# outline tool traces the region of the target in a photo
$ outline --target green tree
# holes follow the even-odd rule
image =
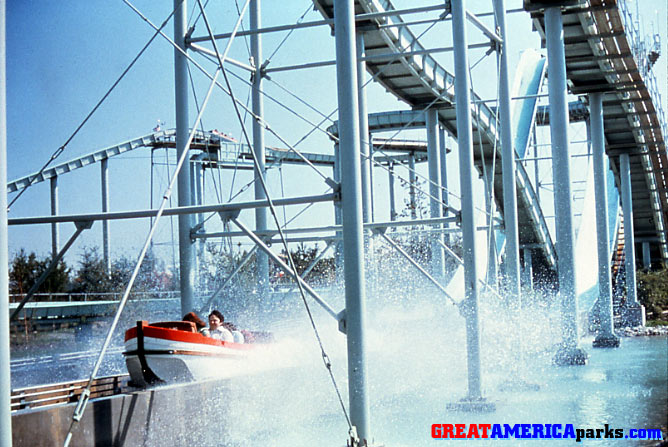
[[[133,293],[155,292],[159,291],[174,290],[176,283],[171,273],[167,272],[163,261],[157,258],[151,249],[146,253],[132,288]],[[107,287],[108,291],[120,293],[124,291],[129,282],[136,265],[137,260],[133,258],[123,255],[112,262],[110,275],[109,274]]]
[[[306,281],[316,284],[328,284],[334,281],[335,275],[335,262],[334,257],[324,257],[318,262],[305,278]],[[308,267],[319,254],[320,250],[317,243],[315,247],[307,247],[304,243],[300,243],[296,249],[290,252],[298,274],[302,276]],[[287,263],[285,250],[282,249],[281,256]],[[293,279],[284,277],[286,282],[293,282]],[[278,266],[274,266],[274,270],[278,270]]]
[[[102,257],[97,247],[85,247],[80,257],[79,268],[76,272],[72,284],[71,291],[75,293],[101,293],[113,291],[111,279],[106,270],[106,266]],[[97,298],[106,299],[102,295]]]
[[[206,247],[207,254],[206,261],[202,260],[199,264],[199,270],[201,281],[201,287],[208,290],[214,290],[220,285],[247,255],[247,251],[239,251],[235,253],[217,244],[209,243]],[[256,283],[255,274],[255,263],[256,257],[254,253],[250,259],[242,268],[238,273],[236,277],[227,287],[244,292],[249,292],[254,289]]]
[[[45,272],[51,261],[50,257],[39,259],[35,253],[26,254],[25,250],[21,249],[14,257],[11,263],[9,274],[9,289],[11,294],[25,294],[31,289],[41,275]],[[70,275],[70,271],[65,262],[61,260],[46,279],[42,285],[38,288],[37,293],[52,293],[67,292],[69,287]]]

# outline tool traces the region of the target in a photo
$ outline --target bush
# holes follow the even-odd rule
[[[638,298],[641,303],[645,308],[649,319],[659,319],[662,317],[662,312],[668,310],[668,269],[664,269],[653,271],[639,271],[637,274]]]

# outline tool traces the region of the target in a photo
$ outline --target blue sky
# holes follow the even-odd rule
[[[64,8],[61,3],[40,0],[7,2],[7,110],[8,176],[10,180],[37,171],[55,149],[63,143],[154,33],[123,1],[70,1]],[[174,127],[172,47],[160,36],[61,155],[56,164],[151,132],[159,119],[169,128]],[[312,121],[318,122],[322,117],[283,92],[277,84],[297,94],[326,115],[336,108],[334,67],[274,74],[266,86],[267,91]],[[141,149],[125,157],[111,160],[111,210],[149,208],[150,151]],[[272,67],[334,58],[334,44],[328,27],[296,31],[273,57]],[[60,213],[100,211],[99,165],[94,165],[60,178]],[[283,167],[282,177],[275,171],[269,175],[269,184],[275,197],[324,192],[326,186],[307,168]],[[321,19],[307,1],[263,2],[263,25],[268,26],[296,22],[307,10],[304,21]],[[240,138],[240,129],[228,98],[216,91],[204,119],[204,129],[219,129]],[[509,16],[511,73],[522,49],[541,47],[538,35],[532,31],[527,13]],[[128,223],[113,222],[114,255],[125,254],[134,257],[148,230],[148,221]],[[43,225],[32,228],[10,228],[10,254],[22,247],[46,255],[50,249],[50,227]],[[267,121],[290,142],[297,142],[311,127],[273,103],[266,101]],[[10,217],[49,215],[49,187],[45,182],[31,187],[10,211]],[[648,20],[653,20],[666,46],[666,1],[644,1],[640,3],[647,35],[653,29]],[[230,31],[237,16],[234,1],[226,1],[206,8],[215,32]],[[494,82],[489,81],[490,70],[494,70],[493,57],[488,57],[473,71],[474,85],[482,98],[495,97]],[[407,108],[375,84],[368,91],[370,112]],[[172,1],[137,0],[134,5],[159,25],[171,11]],[[440,23],[424,35],[425,45],[444,46],[451,44],[451,25]],[[318,131],[298,146],[304,151],[332,153],[332,143]],[[231,171],[221,174],[218,193],[226,197],[249,179],[248,173],[239,173],[232,186]],[[303,217],[297,225],[325,224],[331,220],[331,206],[321,205]],[[99,222],[77,243],[68,259],[74,261],[82,246],[101,245]],[[377,220],[387,220],[387,200],[382,192],[388,180],[380,170],[374,184],[379,193]],[[666,55],[662,55],[655,68],[666,107]],[[167,184],[165,166],[154,170],[155,201]],[[247,42],[239,38],[233,45],[231,56],[243,62],[248,62]],[[265,36],[265,59],[273,52],[286,33]],[[199,102],[206,91],[206,79],[194,69],[193,80]],[[490,11],[490,1],[468,1],[473,12]],[[234,93],[245,102],[249,89],[239,81],[233,81]],[[448,159],[454,191],[458,190],[456,158]],[[158,243],[170,241],[169,221],[165,222],[157,236]],[[73,224],[61,225],[61,246],[73,231]],[[452,73],[452,55],[439,55],[442,64]],[[397,8],[435,2],[394,1]],[[470,29],[470,42],[483,41],[479,33]],[[483,56],[484,50],[470,53],[471,64]],[[508,9],[521,7],[521,1],[506,1]],[[267,144],[280,147],[284,146],[268,135]],[[201,19],[195,35],[206,34]],[[211,72],[213,65],[197,57]],[[247,72],[231,69],[247,79]],[[212,183],[207,196],[216,194]],[[164,30],[172,34],[171,21]],[[415,29],[416,34],[426,29],[424,25]],[[191,116],[197,112],[191,100]],[[242,194],[241,199],[251,199],[250,194]],[[424,135],[406,135],[425,139]],[[252,222],[251,212],[245,218]]]

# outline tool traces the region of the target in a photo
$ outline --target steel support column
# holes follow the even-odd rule
[[[204,173],[203,162],[200,157],[194,164],[194,171],[195,201],[192,205],[202,205],[204,202]],[[198,225],[204,223],[204,216],[201,212],[196,215],[195,223]]]
[[[471,118],[470,114],[471,106],[466,26],[466,0],[453,0],[452,5],[452,19],[454,51],[456,112],[459,156],[461,203],[461,221],[465,285],[465,300],[459,307],[466,320],[468,391],[466,398],[457,407],[466,410],[493,410],[495,405],[485,402],[482,396],[482,388],[478,302],[479,289],[476,263],[475,218],[473,187],[473,148]]]
[[[636,272],[636,263],[634,233],[632,193],[630,166],[629,154],[620,154],[620,173],[622,188],[622,201],[624,225],[624,239],[626,283],[626,288],[627,294],[623,320],[625,325],[630,326],[639,326],[645,324],[645,316],[644,307],[639,304],[637,297]]]
[[[355,38],[354,5],[352,0],[336,0],[334,6],[336,55],[337,94],[339,109],[342,209],[346,309],[343,316],[345,330],[347,337],[350,420],[356,431],[362,445],[371,441],[367,388],[365,322],[365,305],[366,297],[365,288],[362,207],[361,199],[360,144],[358,90],[355,56]]]
[[[643,268],[649,270],[651,267],[651,259],[650,246],[649,242],[643,242],[642,245],[643,264]]]
[[[425,119],[427,138],[428,161],[430,205],[430,218],[440,218],[442,211],[440,185],[441,185],[440,151],[438,128],[438,110],[434,108],[429,108],[425,113]],[[442,235],[435,235],[431,240],[431,274],[438,279],[442,279],[444,274],[443,268],[444,264],[443,260],[444,256],[443,248],[439,241],[442,241]]]
[[[394,164],[390,163],[388,167],[389,192],[390,210],[390,220],[392,221],[396,220],[397,215],[396,210],[395,196],[394,183]]]
[[[526,290],[532,290],[533,286],[533,268],[532,253],[532,249],[526,247],[523,251],[523,261],[521,273],[521,280]]]
[[[54,216],[58,215],[59,210],[58,193],[58,176],[55,176],[50,179],[50,193],[51,215]],[[59,250],[59,231],[57,223],[52,223],[51,226],[52,251],[51,253],[52,257],[56,256]]]
[[[515,150],[513,143],[509,80],[508,67],[508,34],[506,30],[506,13],[504,0],[494,0],[493,4],[500,35],[503,40],[497,62],[499,69],[499,116],[502,152],[503,201],[504,205],[504,221],[506,241],[505,277],[506,281],[505,288],[519,307],[521,303],[519,248],[516,182],[516,163]]]
[[[202,154],[194,155],[190,158],[188,165],[190,169],[190,201],[193,206],[198,206],[202,205],[202,196],[201,192],[202,180]],[[201,285],[200,267],[201,257],[203,253],[204,242],[200,240],[194,248],[193,262],[194,276],[197,285]],[[197,213],[191,217],[192,224],[196,229],[203,221],[203,214]],[[201,303],[194,303],[195,306],[199,306]]]
[[[362,215],[364,223],[373,222],[373,181],[372,177],[373,149],[371,136],[369,132],[365,79],[366,75],[365,48],[364,33],[356,30],[357,70],[358,100],[359,116],[361,179],[362,201]],[[367,281],[369,293],[373,294],[376,288],[378,275],[377,267],[375,260],[374,240],[369,232],[365,232],[364,238],[367,269]]]
[[[12,446],[11,391],[10,345],[8,257],[7,204],[7,173],[6,144],[6,56],[5,37],[5,0],[0,0],[0,446],[7,447]]]
[[[495,203],[492,196],[494,185],[493,186],[494,176],[492,162],[488,162],[483,165],[484,173],[483,178],[484,182],[485,204],[485,209],[487,213],[486,221],[488,234],[487,237],[488,249],[487,253],[488,257],[486,283],[495,288],[498,288],[498,269],[497,258],[493,212],[495,207]]]
[[[593,347],[617,347],[620,343],[619,338],[614,335],[613,318],[612,289],[610,257],[608,211],[606,180],[607,164],[607,158],[605,154],[605,144],[603,110],[603,93],[598,93],[589,93],[590,113],[589,123],[590,145],[592,152],[592,161],[593,165],[596,209],[599,296],[598,301],[598,314],[600,321],[600,331],[593,343]]]
[[[364,34],[360,31],[356,31],[357,69],[358,100],[359,116],[360,147],[361,155],[361,175],[362,203],[363,221],[366,223],[371,221],[371,191],[370,168],[372,150],[370,145],[370,141],[367,108],[365,81],[366,73],[366,62],[364,61],[365,51]]]
[[[108,169],[108,158],[101,159],[101,190],[102,210],[103,214],[109,212],[109,192]],[[110,240],[110,235],[109,222],[105,220],[102,224],[103,258],[106,271],[108,275],[111,274]]]
[[[251,53],[254,62],[255,70],[252,76],[252,111],[257,118],[252,121],[253,149],[259,170],[254,170],[255,178],[254,190],[256,200],[262,200],[266,198],[260,177],[265,178],[266,168],[265,140],[264,129],[261,120],[264,120],[264,107],[262,91],[262,85],[263,71],[262,67],[263,61],[261,34],[254,32],[251,36]],[[269,266],[267,254],[259,250],[256,260],[256,273],[258,280],[258,287],[263,296],[267,291],[269,280]],[[261,28],[261,0],[251,0],[250,7],[250,30],[256,30]],[[267,229],[267,208],[259,208],[255,210],[256,231],[263,231]]]
[[[440,159],[441,175],[441,187],[442,213],[442,217],[447,217],[449,213],[448,211],[449,199],[447,175],[447,155],[446,134],[444,128],[440,127],[439,132]],[[443,241],[447,246],[449,243],[449,234],[445,233],[443,236]],[[448,228],[450,224],[445,224],[444,228]]]
[[[579,342],[577,298],[575,286],[574,238],[570,168],[570,157],[568,133],[568,113],[564,37],[562,14],[559,7],[550,7],[545,10],[545,28],[548,59],[548,93],[550,105],[550,127],[552,146],[554,188],[554,203],[556,218],[556,245],[558,257],[558,276],[559,280],[561,308],[562,344],[555,358],[555,363],[565,365],[586,365],[587,355],[579,346]]]
[[[534,123],[532,133],[532,142],[534,150],[534,158],[536,159],[534,162],[534,184],[537,200],[540,204],[540,192],[541,188],[540,183],[540,177],[538,149],[536,126]]]
[[[415,155],[412,151],[410,154],[408,166],[409,168],[409,205],[412,219],[417,219],[417,213],[416,206],[417,208],[416,197],[416,188],[415,190],[416,182],[415,159]]]
[[[195,181],[196,175],[195,171],[195,167],[197,162],[197,156],[193,155],[187,163],[187,167],[190,171],[190,205],[197,205],[197,197]]]
[[[375,222],[375,215],[374,184],[374,164],[373,137],[371,133],[368,133],[368,138],[369,150],[370,150],[368,163],[369,165],[369,191],[370,205],[369,222]]]
[[[341,273],[343,270],[343,237],[341,231],[336,231],[336,240],[334,254],[335,252],[335,258],[336,274],[337,280],[342,278]],[[337,142],[334,146],[334,155],[333,178],[337,184],[341,184],[341,159],[339,143]],[[334,215],[335,223],[337,226],[342,224],[342,210],[341,201],[333,201],[334,207]]]
[[[191,215],[186,214],[178,216],[179,253],[181,305],[181,314],[186,314],[194,309],[193,287],[194,279],[194,249],[190,234],[192,223]],[[188,107],[188,73],[187,58],[176,48],[174,54],[175,80],[176,145],[177,159],[186,151],[189,136]],[[187,21],[187,0],[174,0],[174,41],[182,51],[187,51],[185,40],[188,28]],[[187,166],[179,171],[177,180],[178,206],[190,206],[190,170]]]

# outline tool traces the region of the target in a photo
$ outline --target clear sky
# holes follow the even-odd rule
[[[38,171],[54,150],[62,145],[153,34],[153,30],[122,1],[74,1],[66,2],[10,0],[7,5],[7,66],[8,176],[10,180]],[[55,164],[146,134],[161,120],[166,128],[174,127],[172,47],[160,36],[70,144]],[[315,123],[337,108],[334,67],[276,73],[266,84],[266,91]],[[144,149],[111,160],[111,211],[149,208],[150,152]],[[333,59],[335,43],[328,27],[295,31],[272,58],[270,67]],[[59,181],[61,214],[100,211],[100,167],[96,164],[62,177]],[[308,167],[284,167],[280,174],[276,169],[268,175],[273,198],[325,192],[326,186]],[[303,16],[305,21],[321,19],[309,1],[263,1],[263,26],[293,23]],[[216,128],[240,138],[241,132],[229,99],[221,92],[215,92],[202,124],[208,130]],[[522,49],[540,47],[540,41],[526,13],[509,15],[511,73]],[[148,231],[148,221],[112,224],[113,254],[135,256]],[[293,144],[310,131],[310,125],[266,99],[266,117],[271,126]],[[10,228],[10,254],[22,247],[46,255],[50,249],[50,226],[42,225],[32,228]],[[10,211],[9,217],[47,215],[50,211],[48,182],[32,186]],[[471,63],[484,59],[473,71],[474,88],[482,98],[495,98],[494,57],[483,58],[484,50],[472,50],[470,56]],[[249,173],[227,171],[210,176],[207,195],[212,202],[218,193],[225,200],[249,180]],[[641,1],[640,5],[645,34],[659,31],[666,46],[666,1]],[[215,32],[230,32],[237,16],[235,1],[213,2],[206,10]],[[406,109],[406,105],[373,84],[368,91],[370,112]],[[172,1],[137,0],[134,5],[156,24],[161,24],[171,11]],[[451,46],[451,25],[447,22],[436,25],[421,38],[426,46]],[[374,183],[378,196],[376,220],[388,220],[386,191],[387,175],[378,170]],[[331,205],[316,206],[296,222],[298,226],[331,223]],[[298,146],[306,152],[332,153],[332,143],[320,132],[316,132]],[[74,261],[83,246],[101,245],[101,226],[98,222],[75,247],[67,260]],[[154,206],[167,183],[166,166],[154,167]],[[655,68],[666,110],[666,57],[664,53]],[[230,54],[241,62],[248,62],[248,40],[237,38]],[[268,58],[287,33],[268,34],[264,39],[264,58]],[[200,104],[206,89],[206,79],[193,69],[195,95]],[[458,190],[456,154],[448,159],[453,192]],[[473,12],[491,11],[490,0],[468,1]],[[246,102],[249,89],[237,79],[232,83],[237,97]],[[155,240],[166,243],[171,239],[169,221],[165,221]],[[439,2],[396,0],[396,8]],[[436,58],[452,73],[452,54],[443,54]],[[73,224],[61,225],[61,246],[73,231]],[[317,109],[318,114],[282,90],[286,88]],[[481,34],[470,27],[470,43],[483,41]],[[284,147],[277,139],[267,136],[267,145]],[[200,18],[194,35],[207,33]],[[521,1],[506,1],[507,8],[521,8]],[[199,56],[195,57],[212,72],[214,65]],[[248,73],[234,67],[230,69],[247,80]],[[195,98],[191,96],[191,116],[196,115]],[[428,25],[414,27],[416,35],[427,29]],[[156,162],[164,163],[163,153],[156,153]],[[173,28],[171,21],[164,29],[171,36]],[[242,200],[252,199],[250,191],[240,196]],[[252,212],[241,215],[251,223]],[[435,12],[411,18],[438,16]],[[414,132],[406,136],[426,138]],[[189,11],[197,4],[189,1]],[[399,209],[403,195],[398,196]],[[423,165],[419,171],[427,175]]]

